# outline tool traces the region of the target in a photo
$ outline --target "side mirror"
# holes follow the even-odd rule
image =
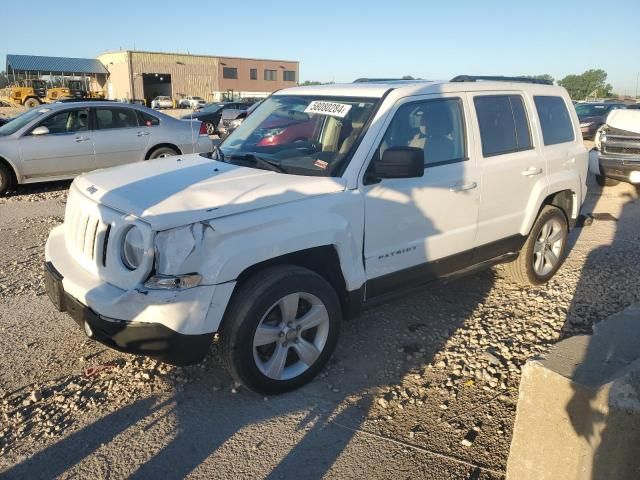
[[[46,135],[50,133],[49,129],[45,126],[37,126],[31,133],[31,135],[36,136]]]
[[[416,147],[391,147],[386,149],[381,159],[377,160],[374,164],[374,174],[379,178],[416,178],[424,176],[424,150]]]

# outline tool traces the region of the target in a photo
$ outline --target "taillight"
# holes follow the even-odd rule
[[[202,136],[206,136],[208,135],[207,130],[207,128],[204,122],[201,122],[200,124],[199,135]]]

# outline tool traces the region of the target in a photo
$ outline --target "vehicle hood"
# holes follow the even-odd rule
[[[157,231],[300,200],[311,197],[345,191],[346,183],[343,179],[292,175],[228,164],[194,154],[135,163],[109,169],[98,170],[79,176],[74,182],[75,187],[88,197],[125,214],[131,214],[150,224],[153,229]]]
[[[613,128],[640,134],[640,110],[615,109],[607,116],[606,124]]]

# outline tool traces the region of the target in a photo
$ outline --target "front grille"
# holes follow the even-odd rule
[[[613,146],[609,145],[604,145],[604,153],[612,154],[629,155],[633,155],[640,156],[640,148],[628,147]]]
[[[64,222],[65,244],[68,254],[86,271],[117,287],[124,289],[133,288],[147,278],[153,266],[153,234],[149,225],[98,202],[78,188],[75,181],[71,187],[68,196]],[[133,271],[128,269],[121,260],[123,234],[133,225],[140,228],[144,238],[146,254],[140,267]],[[93,189],[89,186],[88,191]]]
[[[109,226],[101,219],[98,208],[82,208],[87,204],[78,200],[79,194],[72,192],[69,199],[65,216],[65,236],[68,251],[78,260],[82,259],[84,263],[90,263],[91,265],[102,264],[104,261],[102,257],[104,248],[103,244],[106,240],[106,233]]]

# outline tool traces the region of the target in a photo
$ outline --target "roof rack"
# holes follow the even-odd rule
[[[553,85],[553,82],[549,80],[543,79],[525,77],[491,76],[458,75],[450,80],[452,82],[474,82],[479,80],[484,81],[491,81],[514,82],[529,83],[547,85]]]
[[[353,83],[379,83],[400,82],[404,82],[408,83],[415,82],[424,82],[429,80],[419,79],[393,78],[368,78],[361,78],[355,79]]]

